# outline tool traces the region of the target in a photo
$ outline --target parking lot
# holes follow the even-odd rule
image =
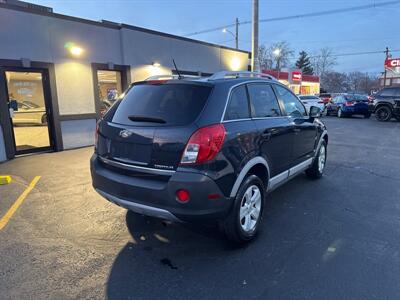
[[[396,299],[400,293],[400,154],[400,122],[378,122],[374,119],[323,117],[329,132],[328,161],[324,178],[315,182],[302,174],[269,195],[260,236],[252,243],[243,247],[232,246],[213,226],[202,226],[171,224],[133,214],[104,200],[92,190],[89,169],[89,159],[93,151],[91,148],[21,157],[0,165],[0,174],[11,174],[14,180],[11,184],[0,186],[0,219],[37,175],[42,177],[0,232],[0,298],[5,299],[66,299],[71,298],[148,299],[152,298],[187,299],[249,298],[276,299]]]

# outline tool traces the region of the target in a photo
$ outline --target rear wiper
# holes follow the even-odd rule
[[[148,116],[144,116],[132,115],[127,117],[132,121],[137,122],[148,122],[164,124],[167,122],[165,120],[160,118]]]

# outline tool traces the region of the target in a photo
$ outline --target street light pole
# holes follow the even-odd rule
[[[386,85],[387,71],[386,65],[385,63],[384,70],[384,78],[383,87],[387,86]],[[387,46],[385,51],[386,57],[386,61],[389,57],[389,49]]]
[[[238,43],[239,39],[238,41],[239,36],[238,38],[239,32],[239,22],[238,18],[236,18],[235,23],[235,33],[234,33],[228,29],[227,28],[223,28],[222,32],[224,33],[228,33],[230,34],[234,37],[235,41],[235,47],[236,49],[240,48],[238,47]]]
[[[252,51],[251,66],[251,70],[254,72],[259,71],[258,56],[258,33],[259,13],[258,15],[259,1],[257,0],[253,0],[253,8],[252,29]]]
[[[238,41],[239,35],[239,22],[238,18],[236,18],[236,22],[235,23],[236,27],[235,42],[236,49],[239,49]]]

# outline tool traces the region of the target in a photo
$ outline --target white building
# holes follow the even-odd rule
[[[0,162],[20,154],[48,150],[59,151],[93,144],[95,125],[104,107],[115,95],[120,93],[132,82],[142,80],[152,75],[161,74],[171,74],[173,67],[172,59],[174,58],[180,70],[187,74],[212,73],[221,70],[248,70],[249,60],[249,52],[239,50],[124,24],[119,24],[107,21],[94,21],[53,13],[53,9],[13,0],[0,0]],[[14,112],[9,108],[18,105],[18,110]]]

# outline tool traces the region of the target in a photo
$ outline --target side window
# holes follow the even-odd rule
[[[300,117],[307,116],[307,114],[304,106],[303,105],[295,95],[287,89],[279,85],[275,85],[280,99],[281,99],[284,105],[287,115],[295,117]]]
[[[384,96],[391,97],[395,96],[396,92],[396,89],[392,88],[389,88],[381,90],[378,94],[380,95],[378,96]]]
[[[254,117],[273,117],[280,116],[281,113],[277,99],[271,86],[266,84],[250,84],[248,86],[249,94],[252,106],[254,110]]]
[[[248,100],[245,86],[243,85],[234,89],[231,93],[231,94],[227,108],[225,114],[224,120],[234,120],[239,119],[250,118],[249,108],[248,104]]]

